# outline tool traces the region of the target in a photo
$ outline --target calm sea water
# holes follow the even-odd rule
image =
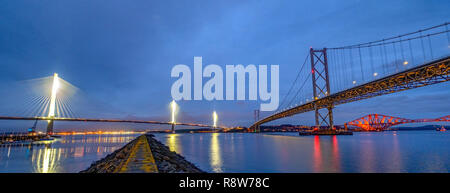
[[[397,132],[357,133],[353,136],[299,136],[295,133],[265,133],[255,134],[235,133],[173,134],[155,134],[156,138],[187,159],[202,169],[209,172],[450,172],[450,132],[422,131],[399,131]],[[84,136],[76,135],[74,136],[66,136],[54,143],[40,146],[24,147],[0,147],[0,172],[77,172],[86,168],[94,161],[107,155],[131,140],[138,135],[88,135]]]
[[[92,162],[100,159],[124,145],[139,135],[69,135],[63,137],[55,142],[41,145],[25,146],[0,146],[0,172],[38,172],[43,173],[66,172],[78,172],[87,168]]]

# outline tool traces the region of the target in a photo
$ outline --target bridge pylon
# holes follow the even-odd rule
[[[329,130],[334,128],[333,121],[333,112],[332,114],[333,105],[332,103],[326,104],[320,104],[315,101],[318,99],[330,95],[330,85],[328,69],[327,50],[326,48],[320,49],[318,50],[311,48],[310,51],[311,67],[313,91],[313,95],[315,115],[315,124],[318,129],[322,126],[327,126]],[[325,110],[320,110],[321,108],[325,108]]]
[[[254,116],[255,122],[258,122],[260,119],[260,110],[256,109],[258,110],[254,110]],[[254,132],[255,132],[259,133],[260,131],[260,127],[259,125],[255,125]]]
[[[59,78],[57,73],[54,73],[52,86],[50,102],[49,111],[48,117],[53,118],[55,117],[56,103],[58,90],[60,86],[60,83]],[[48,122],[47,129],[47,135],[52,135],[53,133],[53,128],[54,122],[53,120],[49,120]]]
[[[255,125],[254,130],[252,130],[256,133],[259,133],[260,131],[260,125]]]

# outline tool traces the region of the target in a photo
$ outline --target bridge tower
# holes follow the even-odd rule
[[[56,102],[56,98],[59,87],[60,86],[58,74],[56,73],[54,73],[52,85],[51,95],[50,102],[49,112],[48,117],[50,118],[54,118],[55,116]],[[47,134],[49,135],[53,134],[53,128],[54,122],[53,120],[49,120],[48,122],[47,129]]]
[[[326,104],[319,104],[315,101],[321,97],[327,97],[330,93],[330,88],[328,68],[327,53],[327,49],[325,48],[318,50],[311,48],[310,50],[311,68],[312,78],[314,106],[315,112],[315,126],[319,129],[321,125],[326,126],[330,129],[334,129],[333,120],[333,112],[332,114],[333,105],[332,103]],[[319,110],[322,108],[326,108],[326,110]]]

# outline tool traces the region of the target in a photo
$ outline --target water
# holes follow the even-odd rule
[[[0,146],[0,172],[21,172],[19,173],[29,172],[52,173],[57,172],[61,173],[74,172],[78,172],[89,167],[92,162],[100,159],[119,148],[139,135],[69,135],[63,137],[55,142],[41,145],[35,145],[31,146],[27,145],[23,146]]]
[[[157,135],[157,138],[163,142],[173,150],[181,154],[207,172],[450,172],[450,136],[449,132],[425,131],[396,131],[398,132],[356,133],[352,136],[300,136],[296,133],[250,134],[241,133],[229,134],[218,133],[198,134],[179,134]]]
[[[299,136],[295,133],[262,133],[258,134],[234,133],[155,134],[156,138],[207,172],[449,172],[450,168],[450,132],[422,131],[401,131],[399,132],[357,133],[352,136]],[[65,136],[56,142],[45,146],[21,147],[0,147],[0,172],[77,172],[87,168],[92,162],[102,158],[133,139],[136,135],[76,135],[74,136]]]

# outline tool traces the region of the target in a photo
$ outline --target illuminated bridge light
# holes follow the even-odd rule
[[[379,74],[376,72],[372,75],[375,77]]]
[[[355,80],[351,83],[356,84],[356,80]]]
[[[54,73],[53,80],[52,88],[51,93],[51,97],[49,111],[48,117],[54,117],[55,115],[55,111],[56,97],[58,90],[60,86],[59,78],[57,73]]]
[[[403,65],[407,65],[408,63],[408,61],[404,61],[403,64]]]
[[[171,118],[171,123],[175,124],[176,122],[175,116],[176,116],[177,105],[175,101],[174,100],[172,101],[170,107],[171,105],[172,115],[171,113],[172,117],[171,115],[172,120]]]
[[[213,127],[216,128],[217,126],[218,115],[217,114],[215,110],[213,113]]]

